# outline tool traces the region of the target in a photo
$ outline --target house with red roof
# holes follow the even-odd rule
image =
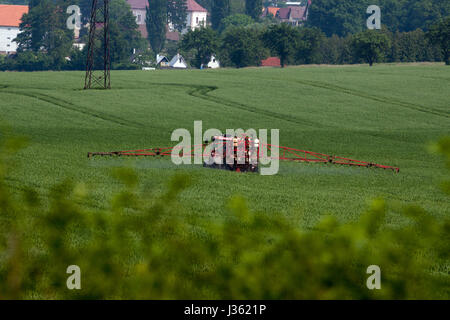
[[[14,40],[20,32],[19,26],[22,20],[22,16],[26,13],[28,13],[28,6],[14,5],[0,5],[0,54],[8,54],[15,53],[17,49],[17,44]]]
[[[269,16],[276,17],[278,12],[281,9],[277,7],[269,7],[271,6],[264,8],[263,12],[262,17],[267,17]]]
[[[197,3],[196,1],[192,0],[187,0],[187,16],[186,29],[181,33],[185,33],[189,30],[194,30],[199,27],[206,26],[207,21],[207,17],[208,11]]]
[[[276,18],[277,18],[282,22],[288,23],[294,26],[298,26],[302,24],[306,21],[307,13],[307,6],[287,6],[289,7],[281,8],[277,13]]]
[[[311,5],[312,0],[308,0],[303,6],[301,2],[286,2],[287,6],[282,8],[276,7],[268,7],[264,8],[263,12],[262,17],[272,16],[281,22],[288,23],[294,26],[300,26],[304,24],[307,20],[308,16],[309,8]]]

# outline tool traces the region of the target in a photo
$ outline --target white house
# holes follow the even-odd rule
[[[17,36],[20,32],[19,27],[23,14],[28,13],[28,6],[12,5],[0,5],[0,54],[8,54],[15,53],[17,49],[17,43],[13,41]]]
[[[187,0],[187,15],[186,28],[184,29],[182,33],[186,33],[189,29],[194,30],[202,26],[206,26],[207,21],[207,17],[208,11],[197,3],[196,1],[192,0]]]
[[[169,63],[170,68],[185,69],[187,68],[187,64],[183,57],[179,54],[176,54]]]
[[[156,65],[162,67],[169,67],[169,62],[168,58],[162,55],[160,55],[158,54],[156,58]]]
[[[207,65],[208,68],[215,69],[220,68],[220,63],[216,58],[214,55],[212,56],[211,57],[210,61]]]

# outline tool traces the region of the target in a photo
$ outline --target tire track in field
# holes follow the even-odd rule
[[[217,86],[200,85],[190,84],[168,83],[157,83],[139,82],[144,84],[159,87],[170,86],[182,88],[186,88],[188,95],[197,98],[232,108],[263,115],[267,117],[274,118],[284,121],[314,127],[325,127],[322,123],[306,120],[296,117],[259,108],[253,107],[221,97],[211,96],[208,94],[220,88]],[[147,90],[143,88],[127,88],[123,87],[117,89],[142,90]]]
[[[192,89],[188,91],[188,94],[194,97],[198,98],[219,104],[229,107],[247,111],[253,113],[264,115],[271,118],[275,118],[281,120],[293,123],[315,127],[323,127],[323,124],[316,122],[308,120],[301,119],[297,117],[258,108],[253,107],[221,97],[215,97],[208,94],[218,89],[218,86],[189,85]]]
[[[51,104],[64,109],[79,113],[109,122],[120,125],[124,126],[135,127],[143,127],[143,124],[137,122],[131,121],[109,114],[102,112],[94,112],[84,107],[79,106],[67,101],[46,94],[33,92],[26,92],[11,90],[4,90],[1,87],[1,92],[23,96],[29,97],[35,99]]]
[[[450,112],[441,111],[437,109],[429,108],[420,105],[402,101],[396,99],[377,96],[338,86],[322,82],[316,81],[311,81],[293,80],[296,82],[306,86],[310,86],[322,89],[330,90],[336,92],[342,93],[383,103],[403,107],[408,109],[438,116],[448,118],[450,118]]]

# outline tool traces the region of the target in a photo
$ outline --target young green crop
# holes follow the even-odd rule
[[[184,190],[189,190],[192,181],[188,175],[177,175],[170,180],[165,191],[159,197],[138,191],[139,175],[132,169],[116,169],[112,174],[124,187],[109,200],[108,209],[86,209],[91,193],[82,182],[66,181],[53,187],[49,195],[49,207],[43,206],[36,192],[29,187],[24,190],[21,197],[13,196],[4,180],[7,162],[2,145],[0,168],[0,250],[0,298],[9,299],[281,299],[449,299],[449,277],[447,268],[449,261],[449,218],[438,220],[419,207],[409,206],[399,210],[380,199],[376,200],[357,222],[342,224],[333,216],[325,217],[310,231],[295,227],[284,217],[275,213],[263,214],[250,211],[242,197],[234,197],[227,203],[228,220],[221,223],[212,223],[195,216],[183,216],[184,211],[179,199]],[[67,267],[74,265],[81,269],[80,290],[69,290],[66,285]],[[366,283],[368,266],[377,266],[381,269],[380,290],[369,290]],[[390,227],[385,222],[397,213],[403,215],[408,221],[403,227]],[[443,140],[438,147],[450,159],[449,140]]]
[[[251,210],[259,212],[279,212],[294,224],[313,227],[324,213],[332,213],[340,221],[354,221],[365,207],[368,199],[382,197],[405,205],[419,203],[435,217],[443,217],[449,214],[448,202],[443,194],[435,190],[442,165],[437,156],[426,153],[428,143],[450,133],[448,89],[449,73],[441,64],[423,65],[381,65],[371,69],[363,66],[330,67],[270,68],[172,71],[166,70],[153,72],[131,71],[113,72],[113,89],[109,91],[82,91],[83,74],[78,72],[0,73],[0,121],[12,127],[15,133],[28,137],[30,144],[19,153],[16,162],[17,169],[8,174],[7,183],[18,193],[25,186],[33,186],[41,196],[47,195],[51,187],[66,177],[82,179],[93,192],[91,208],[107,208],[108,200],[120,187],[109,175],[110,168],[132,166],[139,172],[141,188],[159,194],[169,178],[179,172],[193,175],[193,186],[180,195],[184,215],[198,216],[207,221],[228,220],[228,213],[223,207],[234,194],[245,195]],[[192,132],[194,120],[202,120],[204,128],[280,129],[280,145],[401,167],[400,175],[387,171],[295,163],[281,163],[280,174],[271,177],[225,172],[194,167],[174,167],[168,159],[159,161],[147,159],[86,159],[87,152],[123,150],[176,145],[169,139],[174,129],[185,128]],[[402,219],[395,217],[389,222],[395,225],[402,223]]]

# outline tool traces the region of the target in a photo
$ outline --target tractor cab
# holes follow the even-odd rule
[[[259,154],[259,140],[245,135],[239,136],[221,135],[219,136],[213,136],[210,142],[205,142],[211,146],[211,152],[206,155],[204,161],[204,167],[207,167],[227,170],[239,172],[258,172]]]

